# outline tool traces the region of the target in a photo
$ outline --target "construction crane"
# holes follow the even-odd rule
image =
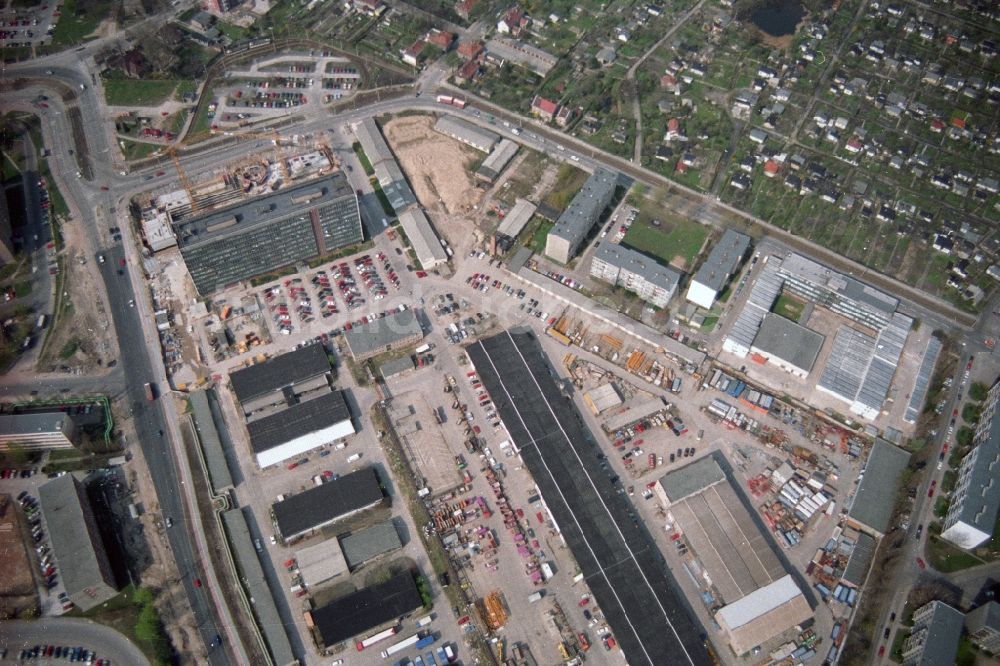
[[[171,159],[174,167],[177,172],[180,183],[182,187],[189,197],[191,213],[196,213],[198,210],[198,205],[194,193],[193,187],[181,165],[178,157],[175,144],[168,147],[167,152]]]

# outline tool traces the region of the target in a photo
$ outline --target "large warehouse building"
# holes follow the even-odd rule
[[[378,505],[384,500],[384,495],[374,468],[369,466],[304,491],[271,505],[277,533],[285,542],[289,542]]]
[[[636,251],[621,245],[603,243],[593,254],[590,272],[591,276],[621,287],[636,294],[643,300],[659,308],[665,308],[676,293],[682,276],[680,272],[668,267],[661,265],[654,260]]]
[[[14,444],[20,449],[27,451],[31,450],[64,449],[71,448],[78,442],[78,430],[71,416],[61,411],[16,414],[0,414],[0,451],[7,450]]]
[[[666,474],[657,481],[655,492],[668,511],[669,522],[673,522],[683,534],[715,588],[715,596],[724,603],[731,604],[785,576],[787,572],[778,558],[769,540],[741,500],[734,484],[730,481],[714,456],[708,455]]]
[[[330,361],[322,345],[312,344],[271,358],[264,362],[234,371],[230,375],[230,384],[246,416],[250,417],[258,413],[271,413],[275,408],[288,404],[288,395],[299,396],[307,392],[329,388]]]
[[[876,439],[864,468],[864,476],[859,485],[848,513],[848,524],[880,538],[888,532],[893,508],[903,473],[909,462],[911,454],[883,439]]]
[[[412,247],[418,261],[423,269],[430,269],[447,262],[448,257],[439,237],[433,227],[425,212],[414,205],[398,215],[398,218],[404,232]]]
[[[824,336],[784,317],[774,313],[768,313],[764,317],[761,325],[750,349],[751,353],[800,378],[805,378],[811,372],[825,340]]]
[[[40,486],[38,490],[42,510],[47,524],[51,546],[64,588],[74,604],[84,611],[90,610],[117,595],[117,586],[108,556],[83,484],[73,474],[66,474]]]
[[[686,299],[702,308],[709,309],[713,306],[716,300],[740,265],[750,247],[751,240],[749,236],[735,231],[731,229],[727,229],[692,279],[687,292]]]
[[[500,140],[500,136],[494,132],[489,131],[462,119],[446,114],[441,116],[435,124],[434,129],[441,133],[487,154],[491,153]]]
[[[404,310],[397,310],[382,318],[377,319],[362,326],[356,326],[344,333],[349,348],[355,360],[362,361],[377,355],[414,344],[423,338],[423,331],[414,309],[409,308]]]
[[[726,605],[715,614],[715,619],[728,637],[731,648],[735,654],[742,655],[772,638],[809,620],[813,615],[811,607],[791,575],[787,575],[757,590],[733,603]]]
[[[974,548],[991,538],[1000,510],[1000,483],[996,483],[998,466],[1000,458],[1000,380],[990,388],[974,438],[974,447],[962,461],[941,537],[963,548]]]
[[[181,222],[175,228],[181,253],[197,289],[202,294],[344,247],[362,242],[363,233],[357,196],[342,173],[338,172],[322,179],[302,184]]]
[[[365,634],[389,625],[423,606],[423,602],[412,573],[404,572],[385,582],[370,586],[344,596],[307,613],[307,624],[315,628],[322,648],[329,649],[353,637],[363,640]]]
[[[646,666],[675,665],[693,666],[710,663],[696,620],[682,600],[677,585],[648,533],[633,520],[627,496],[615,492],[593,451],[594,435],[589,431],[579,411],[560,391],[548,360],[533,332],[515,328],[478,341],[468,347],[469,360],[492,396],[511,396],[498,402],[501,420],[563,536],[629,663]]]
[[[549,231],[546,242],[545,255],[565,265],[574,257],[585,239],[613,198],[617,187],[618,173],[601,168],[596,169],[557,220],[553,228]]]
[[[275,413],[248,423],[248,432],[257,463],[262,469],[292,459],[306,452],[355,433],[350,411],[342,391],[335,390],[323,393],[306,401],[297,403]]]

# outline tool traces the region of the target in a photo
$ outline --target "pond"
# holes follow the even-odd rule
[[[777,0],[763,4],[755,9],[750,16],[751,22],[765,33],[774,37],[779,37],[794,34],[796,27],[804,15],[804,8],[799,0]]]

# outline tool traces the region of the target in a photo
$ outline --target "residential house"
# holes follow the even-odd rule
[[[450,49],[456,38],[455,34],[450,32],[433,29],[428,35],[426,41],[445,52],[446,52]]]
[[[559,109],[559,105],[556,103],[536,95],[532,101],[531,109],[531,113],[547,122],[553,121]]]
[[[454,77],[457,84],[462,85],[475,81],[481,72],[481,67],[478,60],[470,59],[460,66],[456,72]]]
[[[353,3],[354,9],[360,13],[370,16],[381,16],[385,11],[387,7],[381,0],[354,0]]]
[[[497,32],[500,34],[510,35],[516,39],[521,33],[530,23],[530,18],[525,15],[520,7],[514,6],[507,11],[497,24]]]
[[[122,71],[128,78],[138,79],[143,78],[149,70],[149,66],[142,52],[138,49],[133,49],[125,53],[117,55],[108,60],[108,67]]]
[[[469,20],[474,9],[479,4],[479,0],[459,0],[455,6],[455,11],[458,16],[465,20]]]
[[[558,126],[564,128],[570,124],[575,116],[575,110],[563,104],[559,109],[555,116],[555,121]]]
[[[409,47],[401,52],[403,62],[412,66],[417,67],[422,57],[422,55],[427,43],[423,39],[419,39]]]
[[[483,44],[477,41],[467,41],[460,43],[457,49],[458,54],[463,57],[469,59],[477,59],[482,53],[484,49]]]
[[[672,141],[681,138],[680,124],[677,118],[670,118],[667,122],[667,130],[663,140],[667,141]]]

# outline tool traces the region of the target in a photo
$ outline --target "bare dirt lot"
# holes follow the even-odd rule
[[[5,575],[0,583],[0,618],[15,617],[23,612],[36,606],[34,584],[31,572],[31,566],[22,536],[22,531],[17,517],[14,499],[11,495],[0,495],[0,562],[3,562]]]
[[[470,168],[483,154],[433,130],[435,118],[428,116],[400,116],[392,119],[383,126],[383,133],[414,190],[416,197],[424,207],[433,213],[432,218],[437,228],[450,242],[455,243],[468,234],[470,224],[467,217],[479,203],[484,193],[477,188]]]

